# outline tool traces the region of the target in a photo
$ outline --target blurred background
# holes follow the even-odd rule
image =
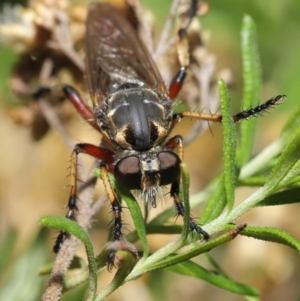
[[[55,131],[51,129],[40,141],[33,141],[29,128],[18,125],[10,118],[9,111],[11,107],[18,105],[19,101],[12,93],[7,85],[13,66],[18,59],[18,54],[0,44],[0,135],[1,139],[0,160],[0,299],[12,301],[23,300],[39,300],[48,277],[38,276],[39,268],[55,259],[51,251],[56,234],[52,231],[42,230],[38,222],[41,217],[47,215],[65,215],[66,211],[63,207],[68,201],[68,189],[63,189],[68,183],[67,172],[70,150]],[[202,28],[208,37],[207,49],[217,56],[217,69],[230,68],[234,76],[234,85],[229,89],[235,111],[241,110],[240,103],[242,92],[240,33],[243,16],[248,13],[256,21],[262,70],[263,87],[261,93],[262,102],[278,94],[285,94],[289,97],[285,103],[259,118],[255,149],[257,153],[277,138],[285,122],[299,103],[300,95],[300,18],[300,2],[296,0],[274,1],[246,0],[229,0],[225,1],[207,0],[211,7],[210,12],[201,19]],[[253,286],[261,291],[261,301],[300,300],[299,284],[300,278],[300,268],[299,255],[295,251],[283,246],[240,236],[229,244],[211,252],[215,259],[233,279]],[[237,301],[243,298],[217,288],[204,282],[166,272],[157,271],[125,285],[111,296],[108,300],[228,300]],[[212,132],[204,133],[185,150],[185,161],[191,171],[191,194],[200,191],[222,168],[222,130],[218,125],[212,127]],[[296,204],[283,207],[265,208],[257,208],[237,222],[245,222],[251,225],[280,227],[300,240],[298,211],[300,207]],[[71,115],[66,127],[76,142],[98,143],[100,136],[71,110]],[[97,216],[97,220],[90,233],[97,253],[106,240],[107,234],[107,226],[111,218],[108,204]],[[141,2],[152,11],[156,18],[155,33],[158,34],[166,19],[171,0],[142,0]],[[148,236],[153,251],[166,244],[173,238]],[[186,120],[177,126],[176,133],[186,135],[192,126],[191,120]],[[64,300],[83,300],[82,294],[83,289],[79,288],[74,292],[68,293]],[[252,192],[252,189],[237,189],[237,201],[241,201]],[[109,282],[113,275],[105,272],[100,275],[100,288]],[[4,5],[13,5],[19,1],[1,1],[0,7],[5,15]],[[154,214],[173,204],[170,200],[158,208]],[[98,195],[103,193],[102,184],[98,183]],[[86,159],[87,164],[92,168],[93,159]],[[202,213],[200,209],[195,211],[197,217]],[[84,252],[80,248],[79,254],[84,257]],[[129,220],[129,212],[125,212]],[[197,261],[202,262],[201,257]]]

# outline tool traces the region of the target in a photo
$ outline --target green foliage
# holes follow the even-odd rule
[[[191,261],[185,261],[181,263],[167,268],[167,270],[186,276],[188,276],[204,280],[218,287],[223,289],[240,295],[251,296],[258,296],[259,292],[255,289],[247,285],[231,280],[230,278],[219,275],[200,266]]]
[[[243,72],[243,79],[244,83],[243,88],[244,89],[242,103],[242,108],[246,109],[255,106],[260,102],[261,80],[261,70],[257,44],[256,27],[251,17],[245,16],[243,20],[241,35],[242,54]],[[251,157],[252,151],[252,144],[253,144],[257,120],[255,117],[245,122],[241,123],[240,130],[240,139],[239,143],[240,145],[237,151],[237,164],[238,168],[247,163]]]
[[[189,197],[189,174],[186,167],[182,165],[182,198],[184,202],[185,212],[183,227],[169,225],[165,225],[173,214],[172,210],[167,210],[152,220],[145,223],[140,207],[131,193],[116,187],[117,192],[121,195],[130,210],[136,229],[126,237],[131,244],[140,239],[143,250],[143,256],[137,263],[132,257],[124,254],[125,261],[118,270],[113,280],[109,286],[96,293],[96,286],[97,274],[103,268],[107,254],[105,247],[100,254],[94,257],[90,240],[82,228],[70,221],[60,218],[48,217],[41,220],[42,224],[57,229],[64,230],[73,234],[83,242],[86,248],[89,261],[89,277],[84,269],[80,282],[90,281],[90,295],[89,300],[102,300],[120,286],[128,281],[133,280],[150,271],[164,269],[182,275],[193,277],[204,280],[220,288],[243,296],[249,300],[259,300],[257,290],[247,285],[235,281],[227,276],[210,256],[204,256],[211,265],[215,271],[211,271],[192,261],[193,257],[203,254],[232,240],[239,234],[270,242],[274,242],[286,245],[299,252],[300,242],[289,234],[279,229],[267,227],[242,226],[237,227],[233,224],[236,219],[255,207],[277,205],[282,205],[299,202],[297,185],[300,174],[300,128],[298,124],[298,110],[288,123],[279,139],[251,160],[255,128],[255,120],[244,122],[240,130],[239,145],[237,147],[236,129],[233,121],[229,95],[223,79],[219,79],[219,92],[223,117],[223,150],[224,172],[214,180],[199,194]],[[261,84],[260,65],[258,56],[255,24],[249,16],[245,16],[242,28],[242,48],[244,87],[243,107],[249,108],[258,102]],[[190,208],[198,205],[208,199],[207,205],[201,219],[204,229],[212,235],[223,230],[224,234],[219,235],[207,242],[201,242],[196,235],[190,233],[189,224]],[[147,240],[147,233],[179,233],[178,238],[150,255]],[[239,204],[235,204],[235,188],[244,185],[261,186],[258,190]],[[68,290],[80,283],[70,279],[65,283]],[[97,176],[102,176],[96,171]]]
[[[6,271],[1,275],[0,288],[0,300],[8,300],[19,301],[24,300],[24,296],[29,300],[38,300],[42,293],[43,288],[45,284],[45,280],[39,276],[39,268],[48,260],[47,255],[47,248],[46,239],[47,241],[46,228],[42,229],[29,248],[26,248],[18,258],[14,259],[12,255],[12,246],[17,237],[14,230],[9,231],[6,238],[1,244],[1,268]],[[9,264],[13,261],[12,265]]]
[[[224,172],[216,178],[202,191],[189,197],[189,174],[185,166],[182,166],[183,182],[182,186],[185,211],[183,227],[169,223],[170,218],[175,214],[173,209],[166,210],[151,220],[145,222],[140,206],[131,193],[116,186],[117,191],[122,197],[130,211],[136,230],[129,233],[126,239],[132,243],[140,240],[142,248],[142,255],[138,262],[127,252],[120,254],[125,260],[116,273],[111,284],[97,292],[98,275],[106,265],[107,251],[106,244],[99,254],[94,254],[92,243],[87,233],[77,224],[64,218],[54,217],[44,217],[40,223],[53,229],[67,231],[82,241],[86,249],[88,260],[88,267],[78,264],[80,276],[69,276],[65,281],[65,291],[71,291],[81,283],[81,291],[71,300],[84,300],[85,288],[89,287],[89,300],[102,300],[125,283],[133,280],[150,271],[163,270],[203,280],[222,289],[244,296],[248,300],[259,300],[257,289],[231,279],[208,254],[208,252],[232,240],[238,234],[253,238],[285,245],[299,252],[300,241],[279,228],[247,226],[243,231],[232,224],[247,211],[264,206],[278,206],[299,203],[300,156],[300,106],[296,108],[283,130],[280,137],[255,157],[251,158],[255,132],[256,118],[243,122],[240,127],[238,139],[233,121],[229,94],[223,80],[218,79],[223,121],[223,152]],[[23,300],[24,292],[16,289],[22,281],[22,287],[27,287],[26,296],[27,300],[37,300],[45,281],[36,278],[38,269],[48,260],[45,256],[49,251],[46,247],[45,234],[43,230],[37,240],[19,257],[1,285],[0,300]],[[260,100],[261,80],[261,66],[259,58],[255,24],[249,15],[244,17],[242,28],[242,54],[244,87],[242,107],[246,109],[257,104]],[[208,242],[199,241],[199,237],[190,233],[189,228],[190,209],[198,206],[206,202],[200,222],[205,230],[214,237]],[[178,238],[152,254],[149,250],[147,235],[152,233],[167,234],[179,234]],[[9,261],[16,235],[12,230],[1,244],[0,255],[0,265],[3,270]],[[257,191],[237,205],[235,201],[235,188],[244,186],[259,187]],[[205,268],[192,260],[200,254],[206,260],[211,269]],[[45,275],[51,271],[47,266],[43,272]],[[19,271],[26,270],[26,275]],[[95,174],[100,177],[98,169]],[[3,78],[8,76],[0,73]]]
[[[223,174],[224,180],[224,185],[225,193],[226,197],[227,207],[229,211],[233,208],[234,204],[234,192],[236,177],[236,167],[235,163],[236,149],[237,142],[236,141],[236,137],[235,124],[232,117],[232,113],[230,104],[230,100],[227,89],[225,83],[222,79],[218,79],[219,89],[219,93],[221,105],[221,109],[223,114],[222,122],[223,128],[223,152],[224,170]]]

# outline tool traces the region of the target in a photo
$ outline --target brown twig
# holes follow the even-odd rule
[[[60,300],[62,294],[63,288],[63,279],[74,257],[75,253],[77,247],[80,242],[76,237],[71,236],[62,243],[59,251],[56,257],[50,277],[48,281],[48,284],[42,298],[43,301],[56,301]],[[102,207],[105,202],[106,198],[104,198],[97,202],[97,206],[92,206],[92,201],[94,193],[94,186],[96,182],[96,178],[93,175],[92,177],[86,177],[84,180],[91,183],[91,184],[81,191],[78,195],[78,199],[80,200],[77,205],[78,207],[78,212],[75,217],[77,221],[82,227],[86,229],[90,227],[92,218],[96,211]],[[79,185],[81,186],[85,184]]]
[[[160,57],[169,49],[170,45],[167,41],[170,34],[170,33],[175,16],[178,9],[179,3],[180,5],[181,0],[174,0],[170,9],[168,17],[166,21],[163,29],[160,36],[159,41],[153,55],[154,61],[157,61],[159,57]],[[175,38],[174,41],[175,43]]]
[[[56,15],[57,23],[53,30],[54,39],[48,42],[48,47],[61,50],[83,73],[85,70],[85,65],[84,61],[78,54],[74,49],[74,45],[70,31],[69,26],[69,21],[68,17],[64,11],[57,10]]]
[[[196,79],[199,85],[200,95],[198,104],[200,111],[209,108],[209,110],[213,112],[217,110],[219,105],[218,96],[213,94],[211,91],[211,87],[212,79],[215,68],[215,59],[211,55],[209,60],[207,54],[205,58],[201,62],[199,58],[198,64],[192,65],[191,68]],[[209,128],[209,124],[207,122],[195,121],[194,125],[192,129],[188,135],[184,139],[184,145],[186,146],[193,142],[198,136]]]
[[[55,111],[47,101],[47,100],[41,98],[39,99],[38,100],[38,104],[42,113],[48,124],[58,132],[69,147],[72,151],[75,145],[75,142],[71,137],[58,117]],[[39,80],[40,84],[44,87],[48,87],[51,81],[51,74],[53,67],[53,62],[52,60],[48,58],[43,63],[40,73]]]
[[[75,142],[71,137],[58,117],[54,110],[45,99],[41,98],[37,100],[41,111],[48,124],[58,132],[61,136],[70,149],[71,150],[73,150],[76,143]]]

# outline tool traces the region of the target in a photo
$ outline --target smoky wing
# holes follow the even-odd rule
[[[147,49],[138,37],[135,31],[124,17],[114,8],[108,4],[104,3],[90,4],[87,20],[86,45],[86,53],[87,79],[89,91],[94,102],[100,102],[109,95],[123,88],[133,87],[137,86],[157,89],[158,86],[166,92],[161,76]]]

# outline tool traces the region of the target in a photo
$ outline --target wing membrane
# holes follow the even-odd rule
[[[87,21],[86,46],[87,79],[89,91],[95,103],[100,102],[109,95],[120,89],[135,86],[146,87],[155,89],[159,86],[166,90],[159,72],[148,51],[145,46],[137,36],[135,31],[124,17],[114,8],[106,3],[90,4]]]

